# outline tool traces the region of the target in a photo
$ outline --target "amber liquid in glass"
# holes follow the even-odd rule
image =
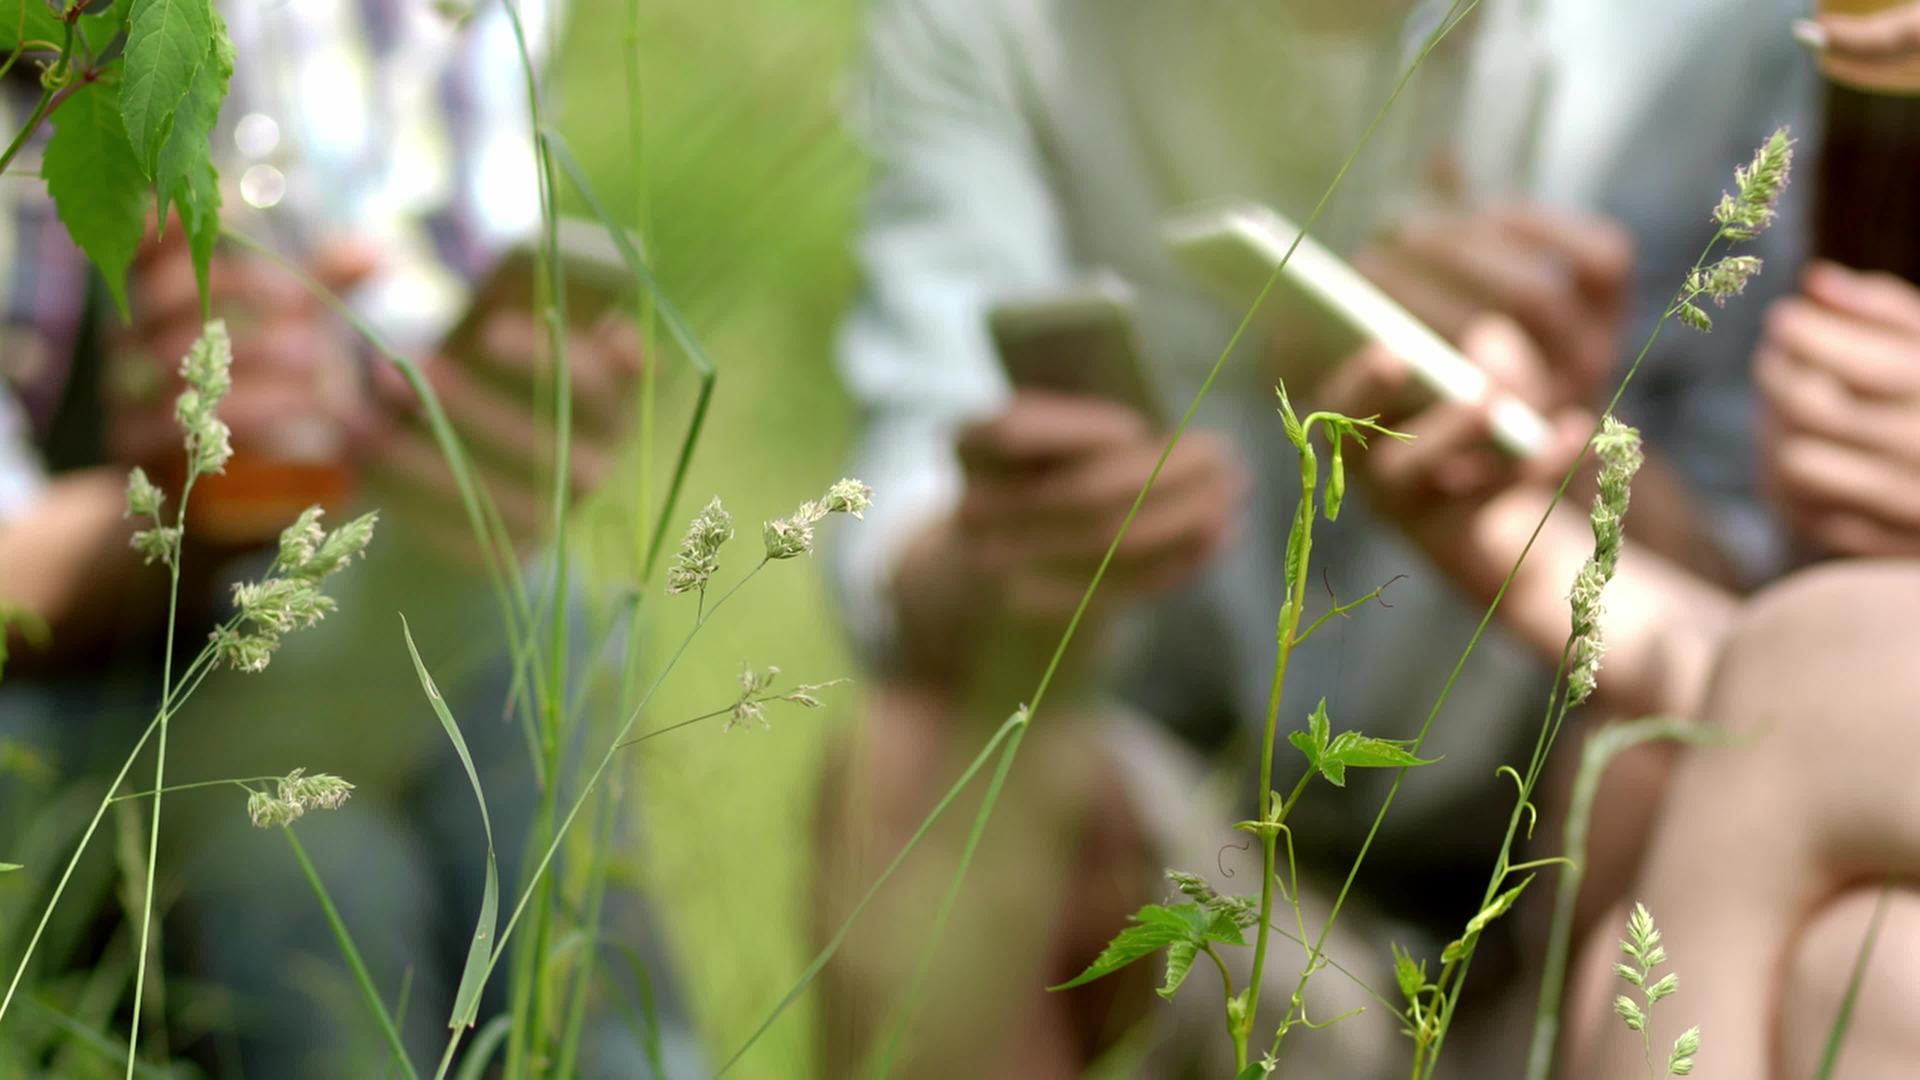
[[[1816,254],[1855,269],[1890,272],[1920,283],[1920,58],[1868,83],[1825,64],[1825,142],[1815,170],[1813,241]],[[1895,6],[1908,0],[1822,0],[1821,13],[1865,14]]]

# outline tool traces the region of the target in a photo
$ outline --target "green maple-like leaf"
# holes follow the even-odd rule
[[[1398,768],[1432,764],[1440,759],[1420,759],[1410,751],[1411,741],[1372,738],[1351,730],[1332,737],[1324,698],[1309,717],[1307,730],[1291,732],[1287,740],[1304,754],[1310,767],[1336,786],[1344,786],[1346,768]]]
[[[1416,1004],[1419,996],[1427,986],[1425,967],[1425,961],[1416,962],[1410,953],[1396,944],[1391,944],[1390,949],[1394,961],[1396,983],[1403,997],[1411,1004]]]
[[[144,233],[147,183],[123,125],[114,84],[104,79],[77,86],[53,117],[53,128],[41,169],[58,214],[73,239],[101,271],[123,316],[127,310],[125,275]]]
[[[155,172],[159,152],[172,131],[178,113],[192,88],[199,70],[208,59],[217,21],[209,0],[131,0],[120,107],[128,139],[138,154],[138,161],[148,176]]]
[[[1197,902],[1170,906],[1146,905],[1132,916],[1136,924],[1121,930],[1087,969],[1071,981],[1048,988],[1057,992],[1098,980],[1165,948],[1168,952],[1168,968],[1160,993],[1169,999],[1183,982],[1198,952],[1211,943],[1246,944],[1240,928],[1228,912],[1210,912]]]
[[[234,50],[223,22],[216,13],[212,18],[212,33],[204,45],[204,54],[172,119],[171,126],[156,155],[153,175],[157,206],[162,222],[169,204],[178,204],[183,226],[191,235],[206,230],[205,217],[216,216],[219,201],[217,183],[209,182],[210,140],[234,70]]]

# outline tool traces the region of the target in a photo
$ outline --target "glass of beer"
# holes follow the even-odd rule
[[[1866,67],[1824,55],[1820,65],[1826,78],[1824,143],[1818,163],[1814,196],[1814,245],[1816,254],[1855,269],[1888,271],[1920,283],[1920,168],[1920,54],[1908,60]],[[1821,0],[1821,14],[1868,14],[1901,6],[1915,0]]]

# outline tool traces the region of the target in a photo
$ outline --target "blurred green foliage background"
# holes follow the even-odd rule
[[[862,158],[844,130],[841,96],[857,62],[859,5],[852,0],[775,3],[729,0],[690,4],[643,0],[636,41],[628,36],[627,0],[577,0],[553,72],[560,126],[608,201],[640,223],[655,271],[721,370],[712,412],[671,532],[716,493],[736,516],[743,552],[758,546],[758,521],[786,513],[841,474],[851,417],[831,363],[832,334],[856,284],[848,242],[863,179]],[[858,684],[834,689],[828,710],[774,712],[772,731],[699,728],[646,744],[636,756],[641,868],[663,915],[682,988],[716,1064],[748,1035],[784,993],[813,951],[812,824],[823,751],[858,717]],[[773,565],[715,619],[655,700],[649,727],[727,704],[742,664],[776,665],[798,682],[856,674],[826,598],[824,554],[811,563]],[[811,997],[795,1006],[732,1076],[793,1078],[812,1074],[818,1010]],[[594,552],[630,567],[636,539],[631,475],[588,512]],[[684,360],[662,345],[658,452],[669,462],[689,415],[695,381]],[[653,600],[649,647],[656,666],[694,615],[687,597]],[[634,161],[625,62],[629,47],[640,55],[642,154]]]

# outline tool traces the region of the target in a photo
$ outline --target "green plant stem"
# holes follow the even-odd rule
[[[4,174],[9,165],[63,98],[59,94],[61,87],[43,83],[42,91],[26,122],[0,156],[0,174]],[[62,43],[59,58],[55,61],[54,70],[66,69],[70,63],[75,31],[74,21],[68,20],[65,25],[64,39]],[[24,25],[24,5],[33,0],[19,0],[22,4],[22,21]],[[14,56],[6,62],[10,68],[18,54],[17,49]],[[130,1047],[129,1058],[133,1056]]]
[[[1656,740],[1670,740],[1705,746],[1726,741],[1722,734],[1681,719],[1653,718],[1609,725],[1593,733],[1582,746],[1581,761],[1571,791],[1567,816],[1563,829],[1563,851],[1570,861],[1559,876],[1524,1080],[1550,1080],[1560,1027],[1560,1012],[1572,943],[1573,915],[1583,879],[1591,817],[1600,781],[1612,761],[1626,749]]]
[[[1029,721],[1027,710],[1021,709],[1003,723],[963,771],[842,921],[830,939],[803,971],[795,983],[738,1049],[732,1054],[715,1074],[717,1080],[730,1071],[799,997],[843,945],[853,926],[869,904],[1001,746],[1017,732],[1025,729]]]
[[[98,805],[60,877],[17,964],[4,997],[0,997],[0,1020],[4,1018],[17,993],[27,968],[77,866],[111,803],[113,794],[125,780],[141,751],[159,728],[163,713],[155,716],[137,740]],[[212,655],[212,648],[205,648],[188,671],[196,674],[183,673],[184,690],[175,697],[174,708],[182,707],[215,665],[206,662]]]
[[[1274,883],[1277,871],[1277,838],[1288,812],[1304,790],[1312,772],[1303,776],[1282,806],[1270,807],[1273,760],[1277,739],[1278,717],[1292,651],[1297,642],[1311,547],[1311,528],[1317,487],[1310,456],[1302,464],[1303,489],[1296,513],[1302,524],[1295,534],[1303,548],[1296,564],[1298,569],[1276,627],[1277,649],[1262,740],[1257,799],[1263,826],[1260,834],[1263,867],[1261,899],[1245,1013],[1234,1034],[1236,1070],[1247,1067],[1248,1040],[1257,1015],[1272,920]]]
[[[169,594],[164,643],[162,680],[163,694],[158,712],[159,726],[156,750],[155,776],[138,943],[135,955],[135,987],[129,1029],[126,1077],[131,1080],[136,1059],[147,970],[158,847],[161,829],[162,805],[172,702],[178,690],[173,681],[173,657],[176,637],[181,564],[184,557],[184,539],[190,498],[198,473],[198,467],[190,459],[175,519],[176,532],[169,561]],[[189,436],[188,443],[190,454],[195,444],[194,437]],[[73,26],[68,23],[69,43]]]
[[[1591,452],[1591,437],[1574,459],[1475,628],[1412,743],[1409,751],[1417,755],[1470,659],[1508,593],[1532,549]],[[1409,771],[1404,767],[1397,772],[1333,902],[1313,949],[1316,955],[1322,951],[1348,896]],[[1612,394],[1595,425],[1593,435],[1599,434],[1604,417],[1613,412],[1679,305],[1675,304],[1666,309]],[[1311,975],[1311,964],[1299,981],[1286,1020],[1290,1020]],[[1693,270],[1701,268],[1720,239],[1716,234],[1696,260]]]
[[[481,978],[482,986],[500,962],[519,922],[576,817],[596,788],[648,703],[674,669],[700,631],[722,607],[763,569],[769,561],[764,558],[703,612],[631,711],[555,830],[498,938]],[[452,1033],[437,1077],[445,1075],[464,1029],[456,1028]]]
[[[652,537],[649,541],[640,580],[649,581],[665,548],[673,511],[682,492],[717,383],[717,370],[683,315],[667,295],[625,229],[621,227],[598,195],[559,132],[548,130],[545,138],[549,154],[567,176],[591,213],[603,224],[635,279],[650,300],[653,310],[700,379],[695,400],[660,509],[654,519]]]
[[[1821,1061],[1815,1075],[1817,1080],[1831,1080],[1852,1021],[1869,963],[1876,947],[1894,887],[1894,876],[1889,872],[1880,890],[1866,931],[1853,963],[1847,986],[1824,1045]]]
[[[574,1075],[580,1041],[583,1037],[592,986],[592,976],[599,947],[599,936],[609,878],[609,854],[613,840],[613,828],[619,802],[615,790],[617,783],[610,783],[601,793],[596,811],[595,836],[591,846],[586,887],[587,896],[580,931],[584,938],[575,961],[573,985],[567,998],[554,1076],[566,1077]]]
[[[163,789],[166,794],[212,787],[234,785],[250,792],[254,790],[246,785],[256,783],[268,783],[283,778],[275,776],[259,776],[261,777],[227,778],[171,785]],[[149,797],[158,794],[154,789],[112,796],[107,802],[112,803]]]
[[[283,826],[282,830],[322,909],[337,943],[357,983],[369,1010],[374,1016],[389,1046],[392,1058],[409,1078],[418,1078],[398,1031],[350,933],[339,914],[317,871],[290,826]]]
[[[1521,789],[1520,798],[1511,815],[1495,870],[1482,903],[1483,907],[1492,900],[1505,880],[1522,813],[1527,807],[1568,710],[1562,680],[1575,643],[1571,635],[1562,653],[1549,697],[1548,707],[1551,723],[1543,727]],[[1593,432],[1563,479],[1482,620],[1482,628],[1487,624],[1541,532],[1569,488],[1591,449],[1593,438],[1598,436],[1606,416],[1611,415],[1634,376],[1658,339],[1667,322],[1698,293],[1693,290],[1682,301],[1670,304],[1658,320],[1602,412]],[[1473,957],[1470,951],[1461,961],[1461,972],[1439,1021],[1425,1075],[1430,1077],[1437,1068],[1439,1057]],[[1413,749],[1417,752],[1453,685],[1451,677],[1415,742]],[[1722,237],[1716,233],[1696,259],[1692,271],[1699,271]],[[1396,776],[1395,785],[1389,790],[1388,803],[1397,789],[1400,777]],[[1463,653],[1462,662],[1454,668],[1456,674],[1463,668],[1466,657]],[[1557,714],[1554,709],[1554,696],[1561,695]],[[1687,281],[1695,276],[1690,270]],[[1472,641],[1478,641],[1478,630]],[[1360,863],[1356,858],[1355,871]]]
[[[641,568],[640,581],[645,582],[651,576],[650,546],[647,541],[653,509],[654,445],[657,402],[656,308],[651,291],[642,289],[635,292],[635,318],[640,331],[644,361],[640,375],[639,442],[640,464],[636,567]],[[644,242],[651,243],[651,191],[644,137],[644,84],[640,62],[641,0],[630,0],[625,4],[626,44],[624,71],[626,77],[630,168],[636,191],[635,224]]]
[[[890,1076],[896,1054],[923,995],[940,939],[951,917],[964,879],[958,874],[951,879],[938,909],[927,939],[921,949],[899,1015],[883,1051],[877,1076],[881,1080]],[[1003,788],[1012,764],[1028,728],[1023,723],[1014,730],[1001,754],[983,798],[983,806],[991,806]],[[988,814],[978,813],[971,824],[961,857],[963,863],[970,862],[977,849],[988,822]]]
[[[551,502],[551,620],[548,630],[548,692],[540,697],[542,747],[548,776],[534,837],[550,835],[558,798],[560,760],[566,740],[562,713],[567,683],[567,647],[570,579],[567,522],[571,500],[571,440],[572,410],[564,279],[559,258],[555,167],[547,145],[538,78],[516,0],[503,2],[512,28],[525,87],[538,173],[543,242],[537,257],[537,272],[542,283],[543,314],[553,372],[554,448]],[[514,1025],[508,1040],[507,1076],[514,1079],[524,1072],[528,1059],[543,1061],[546,1041],[545,1000],[548,981],[548,947],[554,914],[551,880],[538,877],[534,933],[516,970]]]

